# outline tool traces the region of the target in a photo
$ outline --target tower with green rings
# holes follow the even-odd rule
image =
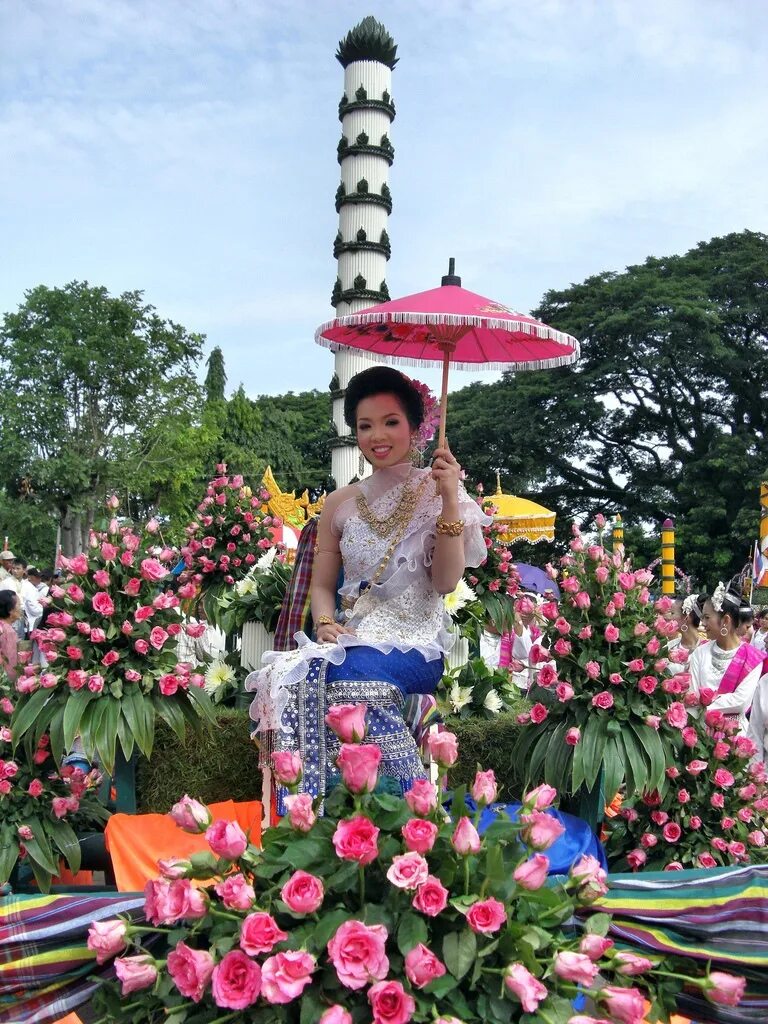
[[[337,146],[337,157],[340,167],[340,182],[334,199],[340,222],[332,248],[338,271],[330,299],[337,316],[343,316],[389,299],[385,270],[391,253],[387,227],[393,203],[389,187],[389,171],[395,158],[390,135],[396,109],[392,95],[392,72],[397,62],[397,46],[386,28],[371,16],[365,18],[340,41],[336,57],[344,69],[344,90],[337,110],[342,131]],[[334,374],[331,383],[335,437],[332,443],[332,474],[338,486],[346,485],[359,474],[359,451],[343,417],[343,397],[347,383],[354,374],[375,362],[362,353],[340,351],[335,353]]]

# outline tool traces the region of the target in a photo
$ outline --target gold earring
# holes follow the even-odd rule
[[[361,479],[365,470],[365,458],[362,452],[360,450],[358,465],[358,475]]]

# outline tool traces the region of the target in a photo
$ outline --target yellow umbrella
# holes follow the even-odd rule
[[[520,539],[535,543],[554,540],[554,528],[556,513],[530,500],[517,496],[502,494],[499,475],[497,471],[497,492],[485,499],[484,503],[492,504],[496,510],[493,515],[494,521],[505,526],[504,532],[498,534],[496,540],[509,545]]]

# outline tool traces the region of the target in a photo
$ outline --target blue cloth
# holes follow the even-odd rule
[[[565,831],[545,852],[550,861],[549,875],[567,874],[571,866],[583,855],[590,855],[596,858],[607,871],[607,860],[601,843],[585,822],[575,816],[550,808],[545,812],[564,825]],[[504,813],[513,821],[517,821],[521,807],[520,803],[514,802],[507,804],[495,804],[483,809],[480,819],[478,831],[482,834],[493,822],[499,813]],[[476,803],[468,795],[465,802],[473,813],[476,809]]]
[[[328,684],[343,681],[374,679],[397,687],[403,695],[420,694],[430,694],[434,692],[443,674],[443,658],[427,661],[419,651],[403,652],[394,648],[388,655],[369,647],[357,646],[347,648],[345,660],[338,666],[329,663],[325,679]]]

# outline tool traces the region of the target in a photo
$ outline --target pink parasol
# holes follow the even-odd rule
[[[385,362],[443,366],[439,444],[444,445],[449,368],[504,370],[538,370],[567,365],[578,359],[579,345],[575,338],[505,306],[461,287],[461,279],[454,274],[454,259],[449,260],[449,275],[444,276],[440,287],[376,305],[352,314],[336,318],[320,326],[315,333],[315,341],[333,350],[348,348],[371,352]]]

